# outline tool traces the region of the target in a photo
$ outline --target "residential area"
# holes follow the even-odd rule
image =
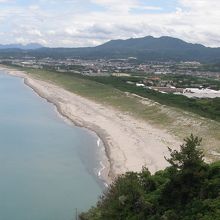
[[[182,94],[188,97],[211,98],[220,97],[220,71],[212,71],[204,65],[198,62],[152,62],[148,61],[140,63],[135,57],[130,57],[126,59],[99,59],[95,60],[79,59],[61,59],[45,58],[39,59],[26,56],[18,59],[13,57],[5,59],[0,59],[0,63],[14,65],[29,68],[53,70],[63,73],[67,72],[92,77],[103,76],[110,77],[108,76],[128,78],[127,83],[161,92],[162,93],[169,93]]]

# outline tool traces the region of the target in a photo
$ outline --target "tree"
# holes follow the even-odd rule
[[[197,148],[201,145],[202,138],[194,137],[192,133],[189,138],[184,139],[184,141],[185,143],[180,146],[180,151],[173,150],[170,148],[168,148],[170,152],[171,158],[165,158],[171,165],[174,168],[178,170],[191,169],[198,166],[202,165],[204,162],[203,160],[204,156],[203,151]]]
[[[165,188],[162,196],[163,200],[171,204],[175,202],[175,206],[178,205],[182,207],[186,204],[193,198],[197,196],[202,193],[203,184],[202,184],[205,180],[207,176],[207,171],[208,167],[205,163],[203,159],[204,156],[202,152],[198,147],[200,146],[202,139],[195,137],[191,134],[189,138],[184,139],[185,143],[180,146],[180,151],[173,151],[169,148],[170,153],[171,157],[169,159],[165,158],[171,165],[171,170],[174,170],[171,175],[170,180],[167,184]]]

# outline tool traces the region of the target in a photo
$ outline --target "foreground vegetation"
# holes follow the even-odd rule
[[[117,178],[114,182],[99,200],[96,207],[91,208],[87,213],[82,213],[80,217],[83,220],[220,220],[220,161],[209,165],[204,162],[203,158],[203,154],[198,148],[201,142],[199,138],[192,135],[184,141],[185,143],[181,147],[179,152],[170,150],[171,156],[167,161],[170,163],[170,167],[151,175],[147,168],[143,168],[142,172],[138,173],[134,172],[129,172]]]

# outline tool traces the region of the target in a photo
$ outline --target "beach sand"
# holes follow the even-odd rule
[[[177,148],[181,144],[180,140],[175,136],[170,134],[166,131],[151,125],[145,121],[134,118],[127,114],[114,109],[114,108],[97,103],[70,92],[56,85],[33,78],[24,72],[2,67],[0,69],[11,75],[24,78],[24,82],[42,97],[55,105],[60,113],[72,121],[78,126],[87,128],[95,132],[101,139],[105,145],[105,149],[109,162],[102,174],[104,179],[109,183],[118,175],[126,172],[127,171],[140,171],[144,165],[153,173],[157,171],[165,168],[168,164],[164,157],[169,155],[168,148],[166,147]]]

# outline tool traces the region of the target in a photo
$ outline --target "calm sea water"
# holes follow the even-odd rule
[[[34,93],[31,89],[24,85],[22,79],[10,76],[0,72],[0,219],[5,220],[69,220],[74,219],[76,207],[80,211],[87,210],[90,206],[95,204],[103,188],[95,173],[98,172],[99,166],[100,150],[97,145],[97,136],[84,129],[81,129],[65,122],[58,114],[55,110],[54,106]]]

